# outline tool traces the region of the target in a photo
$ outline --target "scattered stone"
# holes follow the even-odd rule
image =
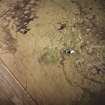
[[[64,23],[60,23],[60,27],[59,25],[58,30],[63,30],[66,26],[66,24]]]
[[[66,48],[62,51],[66,54],[74,54],[75,52],[76,51],[70,48]]]

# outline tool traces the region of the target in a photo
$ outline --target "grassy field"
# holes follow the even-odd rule
[[[15,78],[21,83],[22,87],[24,87],[39,104],[40,105],[99,105],[100,99],[103,103],[100,105],[104,105],[104,101],[105,93],[104,95],[105,87],[105,4],[104,0],[14,0],[8,1],[10,0],[0,1],[0,6],[1,4],[0,11],[0,59],[2,59],[5,64],[9,68],[10,72],[14,74]],[[72,49],[76,52],[72,54],[64,52],[64,49]],[[98,97],[102,97],[101,99]]]

